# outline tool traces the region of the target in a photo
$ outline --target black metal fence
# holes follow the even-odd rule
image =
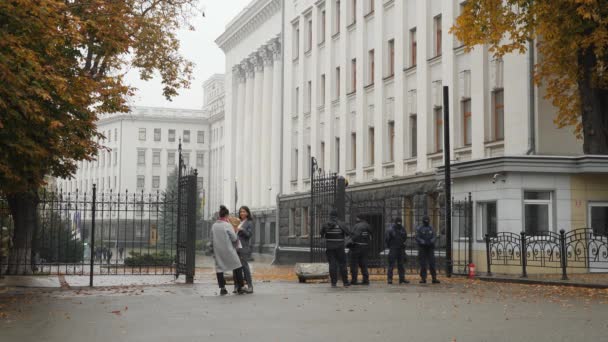
[[[183,170],[180,155],[180,171],[177,177],[177,189],[157,193],[99,191],[94,184],[90,192],[77,191],[73,193],[43,191],[38,196],[35,225],[31,241],[26,247],[25,258],[11,258],[15,233],[15,225],[6,200],[0,196],[0,274],[47,275],[55,274],[70,275],[90,275],[92,284],[93,275],[186,275],[187,281],[191,281],[194,275],[194,255],[196,234],[197,180],[196,170]]]
[[[310,263],[326,262],[325,249],[325,241],[321,236],[321,226],[329,220],[330,210],[335,209],[341,211],[343,216],[344,207],[344,203],[337,203],[338,181],[338,174],[331,172],[325,172],[319,168],[316,160],[313,156],[311,160],[311,196],[310,219],[310,231],[308,232],[310,244]]]
[[[524,232],[519,233],[499,232],[495,236],[485,235],[486,246],[487,274],[492,275],[492,266],[510,266],[521,267],[521,277],[528,277],[528,268],[537,270],[545,268],[561,269],[562,279],[568,279],[568,270],[587,272],[608,272],[608,234],[597,232],[590,228],[580,228],[567,232],[561,229],[559,233],[549,232],[538,232],[533,235],[529,235]]]

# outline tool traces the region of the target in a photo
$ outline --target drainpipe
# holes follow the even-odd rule
[[[531,38],[529,41],[528,55],[529,59],[529,121],[529,134],[527,155],[531,155],[536,154],[536,142],[535,135],[536,131],[535,126],[535,91],[534,76],[535,54],[534,42]]]
[[[284,144],[282,143],[284,126],[283,121],[283,115],[281,115],[281,124],[280,122],[281,132],[280,155],[279,160],[281,167],[281,171],[279,174],[279,190],[276,197],[276,204],[275,217],[276,221],[275,226],[275,251],[272,263],[270,264],[275,264],[280,240],[280,227],[279,198],[282,194],[283,176],[283,171],[282,167],[283,163],[283,152]],[[285,59],[285,6],[286,0],[281,0],[281,15],[282,19],[281,34],[281,57],[282,61],[281,66],[281,86],[279,89],[283,90]],[[281,96],[281,113],[283,113],[284,103],[284,96]]]

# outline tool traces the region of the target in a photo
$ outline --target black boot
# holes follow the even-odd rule
[[[434,278],[433,280],[432,278],[432,283],[435,284],[439,284],[440,282],[438,279]]]

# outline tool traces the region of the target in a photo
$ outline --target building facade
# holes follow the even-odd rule
[[[532,84],[531,71],[538,58],[533,49],[524,54],[509,54],[498,60],[482,45],[468,52],[449,31],[465,3],[459,0],[428,1],[424,0],[302,0],[285,2],[284,37],[285,41],[282,178],[282,190],[279,206],[279,251],[285,260],[297,260],[298,251],[306,254],[309,243],[311,157],[315,157],[321,169],[336,172],[348,179],[351,205],[367,208],[368,215],[377,210],[380,217],[378,233],[396,216],[402,216],[406,223],[410,203],[419,203],[424,213],[440,215],[442,205],[444,152],[443,86],[449,86],[450,146],[453,163],[453,194],[456,200],[472,197],[475,263],[485,265],[484,234],[499,231],[528,232],[569,230],[586,226],[607,227],[608,205],[608,158],[600,156],[583,156],[581,141],[576,139],[571,129],[557,129],[553,122],[557,110],[544,98],[545,89]],[[463,223],[455,220],[452,227],[455,239],[465,239]],[[398,199],[400,210],[381,209],[376,203]],[[441,219],[432,217],[440,235],[445,233]]]
[[[78,169],[72,179],[57,179],[57,187],[67,192],[90,191],[95,183],[99,192],[138,192],[151,193],[162,192],[167,186],[169,175],[178,168],[178,147],[181,140],[183,157],[186,165],[198,169],[199,181],[199,192],[206,190],[204,177],[209,173],[209,140],[209,126],[208,119],[201,110],[191,110],[145,107],[133,107],[130,113],[111,114],[103,117],[97,122],[97,130],[105,137],[99,143],[106,148],[98,152],[97,160],[79,162]]]
[[[230,127],[226,130],[224,172],[224,202],[232,211],[243,205],[248,205],[256,218],[254,249],[260,251],[272,251],[276,242],[276,198],[280,191],[281,165],[281,124],[283,87],[282,80],[282,42],[281,38],[282,24],[281,0],[254,0],[228,24],[225,31],[215,42],[226,54],[225,96],[225,127]]]
[[[224,140],[224,113],[225,99],[224,80],[225,78],[223,74],[215,74],[203,83],[204,95],[204,103],[203,110],[209,122],[209,173],[207,177],[208,183],[205,188],[207,190],[204,195],[205,207],[205,218],[211,218],[214,213],[218,211],[220,205],[223,204],[224,194],[223,184],[228,181],[224,176],[224,161],[225,157]]]

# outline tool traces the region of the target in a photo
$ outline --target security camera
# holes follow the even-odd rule
[[[497,181],[500,180],[504,183],[506,181],[505,176],[503,173],[497,173],[493,175],[492,179],[492,183],[495,184],[496,184]]]

